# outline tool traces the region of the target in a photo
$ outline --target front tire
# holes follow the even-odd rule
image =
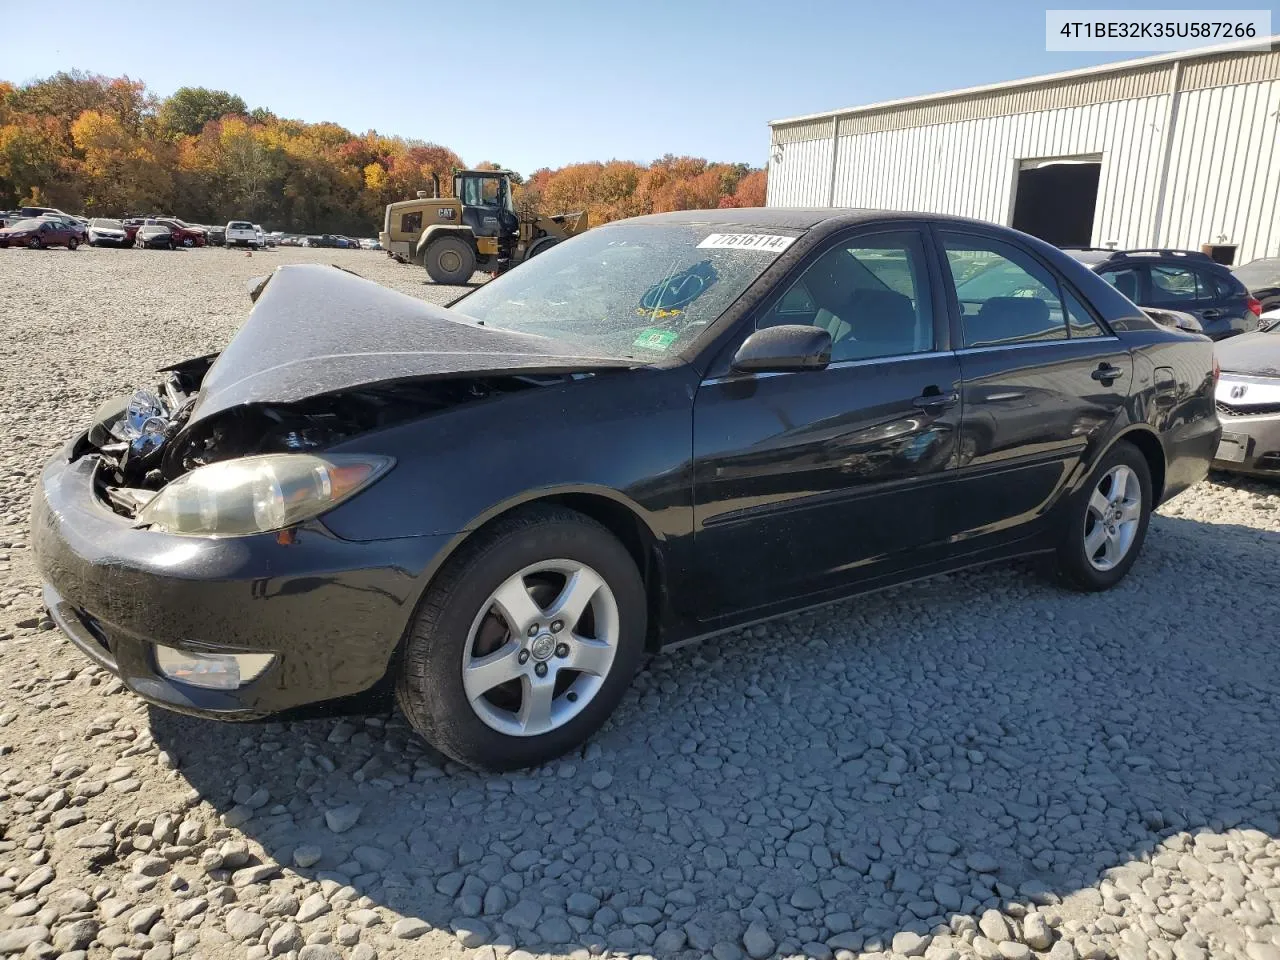
[[[67,246],[70,251],[74,251],[77,250],[79,243],[76,238],[72,238],[68,240]]]
[[[28,240],[27,245],[29,249],[36,250],[41,249],[43,245],[41,241],[38,237],[33,237]]]
[[[1080,591],[1093,592],[1110,589],[1126,576],[1141,551],[1153,506],[1153,492],[1149,466],[1143,454],[1130,443],[1121,441],[1101,459],[1086,484],[1068,503],[1057,552],[1059,574],[1066,584]]]
[[[452,557],[427,592],[411,625],[399,665],[396,700],[416,731],[436,750],[472,768],[503,771],[541,764],[579,746],[599,728],[616,707],[641,662],[646,628],[646,597],[640,574],[625,547],[607,529],[584,515],[558,507],[533,507],[500,520]]]
[[[424,259],[427,272],[435,283],[450,285],[461,285],[469,281],[476,268],[476,255],[470,244],[456,237],[444,236],[431,242],[425,253]]]
[[[185,247],[190,248],[194,246],[194,240],[190,237],[182,239],[182,245]]]

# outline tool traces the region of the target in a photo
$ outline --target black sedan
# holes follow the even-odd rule
[[[256,285],[250,318],[221,353],[168,367],[160,386],[111,403],[46,466],[33,503],[33,543],[51,616],[83,651],[152,703],[208,717],[254,718],[392,687],[414,727],[443,753],[476,767],[511,768],[542,762],[582,743],[612,712],[645,655],[678,642],[897,582],[1016,555],[1051,554],[1064,582],[1084,591],[1113,587],[1136,561],[1153,507],[1203,478],[1220,439],[1211,341],[1157,325],[1090,270],[1047,244],[998,226],[959,219],[855,211],[746,209],[656,215],[593,228],[440,309],[323,265],[284,266]]]
[[[175,248],[174,240],[172,232],[167,226],[155,224],[144,224],[136,232],[134,242],[135,247],[145,249],[162,249],[171,250]]]

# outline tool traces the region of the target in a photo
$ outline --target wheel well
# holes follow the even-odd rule
[[[1136,447],[1146,460],[1150,471],[1153,490],[1153,503],[1159,505],[1164,491],[1166,466],[1163,448],[1157,437],[1143,430],[1138,430],[1127,434],[1121,438],[1121,442],[1126,442]]]
[[[656,651],[660,644],[661,599],[665,591],[663,572],[656,549],[656,541],[652,533],[631,509],[609,498],[589,493],[567,493],[536,500],[533,504],[554,503],[588,516],[609,530],[625,547],[635,563],[644,583],[648,607],[648,633],[645,646],[651,651]]]

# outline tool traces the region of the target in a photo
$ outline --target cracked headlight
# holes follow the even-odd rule
[[[212,537],[236,537],[274,531],[300,523],[333,508],[383,475],[395,463],[391,458],[359,455],[319,455],[294,453],[257,456],[219,462],[198,468],[166,485],[137,515],[138,525],[149,525],[152,530],[173,534]]]

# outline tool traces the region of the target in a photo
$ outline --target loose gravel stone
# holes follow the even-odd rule
[[[1280,898],[1280,745],[1272,720],[1280,709],[1280,671],[1265,624],[1280,620],[1274,576],[1280,541],[1280,485],[1215,475],[1160,508],[1132,575],[1111,592],[1083,597],[1057,589],[1020,563],[961,573],[735,631],[649,661],[611,722],[580,751],[540,770],[478,776],[428,754],[397,713],[240,726],[194,720],[147,708],[50,628],[31,557],[30,496],[43,463],[107,400],[153,381],[155,367],[220,349],[247,312],[244,283],[283,262],[337,263],[411,295],[441,303],[464,291],[425,284],[421,271],[363,251],[285,249],[245,255],[214,249],[167,254],[136,251],[0,252],[0,552],[0,946],[33,958],[167,960],[239,956],[249,960],[396,960],[468,950],[467,960],[527,960],[536,953],[581,960],[607,951],[630,957],[921,956],[937,960],[1015,957],[1273,960]]]

